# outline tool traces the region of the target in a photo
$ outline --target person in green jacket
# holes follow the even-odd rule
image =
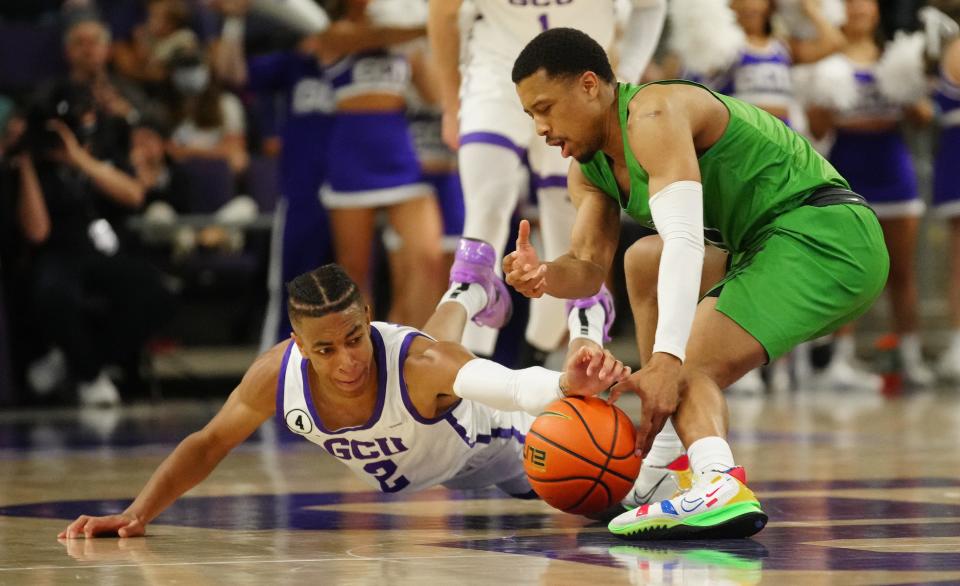
[[[546,141],[577,161],[569,167],[568,186],[577,209],[570,252],[552,261],[542,263],[527,240],[528,227],[522,227],[517,249],[502,261],[507,282],[528,297],[580,298],[596,292],[610,269],[618,243],[621,211],[657,229],[663,246],[653,258],[648,301],[631,300],[636,317],[646,316],[650,348],[640,348],[644,367],[612,389],[612,401],[624,392],[636,392],[642,400],[637,450],[646,456],[658,433],[670,419],[689,457],[694,486],[671,499],[643,503],[610,521],[612,532],[633,538],[730,537],[753,535],[767,520],[726,443],[727,411],[721,390],[752,369],[778,357],[797,344],[832,331],[866,311],[883,290],[890,264],[877,218],[867,204],[808,142],[773,116],[753,106],[690,82],[666,81],[643,85],[617,83],[602,47],[580,31],[558,28],[543,32],[526,46],[515,62],[512,74],[521,103]]]

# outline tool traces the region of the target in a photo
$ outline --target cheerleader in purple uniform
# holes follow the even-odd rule
[[[328,65],[325,72],[333,87],[336,109],[329,139],[326,182],[321,189],[321,199],[329,213],[337,261],[361,288],[368,302],[372,301],[371,261],[378,211],[385,210],[389,223],[401,239],[402,269],[391,276],[403,297],[395,300],[389,318],[393,322],[423,325],[445,288],[441,242],[442,228],[440,215],[431,185],[423,179],[405,115],[405,95],[411,80],[410,64],[403,54],[382,50],[346,55],[322,52],[321,56]],[[336,5],[337,10],[328,10],[332,19],[360,23],[367,22],[367,0],[348,0]]]
[[[855,190],[866,197],[880,219],[890,256],[889,292],[891,297],[895,329],[900,337],[900,354],[904,378],[910,386],[925,387],[934,383],[934,374],[923,362],[918,331],[918,294],[914,260],[920,222],[925,206],[918,193],[916,176],[912,159],[900,130],[900,123],[906,116],[918,122],[927,122],[932,114],[928,101],[923,101],[905,107],[884,96],[878,85],[875,71],[883,50],[878,40],[879,10],[877,0],[847,0],[847,22],[842,29],[848,41],[842,53],[852,68],[857,87],[857,98],[853,106],[840,110],[812,109],[810,113],[811,130],[815,136],[824,136],[831,128],[835,130],[835,140],[828,158]],[[853,337],[841,334],[835,354],[852,357]]]
[[[774,36],[771,21],[774,4],[772,0],[732,0],[729,5],[736,17],[737,23],[745,35],[745,40],[730,65],[709,73],[700,73],[686,66],[685,77],[704,84],[714,90],[758,106],[791,125],[791,110],[795,103],[791,69],[792,65],[814,62],[841,49],[845,41],[841,32],[825,18],[820,9],[819,0],[802,0],[803,12],[816,34],[808,39],[790,38],[781,40]]]

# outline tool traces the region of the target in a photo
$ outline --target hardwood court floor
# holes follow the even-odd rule
[[[270,424],[228,458],[211,477],[150,525],[148,538],[58,541],[55,534],[80,513],[98,514],[121,511],[176,441],[205,422],[218,405],[209,402],[135,406],[115,412],[50,411],[0,414],[0,584],[58,585],[63,584],[233,584],[379,584],[844,584],[960,583],[960,393],[945,390],[888,400],[873,396],[802,392],[772,397],[731,399],[733,447],[772,521],[754,540],[649,543],[620,541],[583,519],[558,513],[541,503],[512,500],[492,491],[467,493],[437,489],[396,499],[373,493],[314,445],[281,434]],[[628,412],[638,405],[625,401]]]

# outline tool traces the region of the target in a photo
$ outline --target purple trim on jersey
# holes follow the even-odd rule
[[[461,135],[459,141],[461,147],[467,144],[486,144],[505,148],[514,152],[523,160],[526,156],[526,149],[518,145],[506,136],[491,132],[472,132]]]
[[[446,420],[468,446],[473,447],[474,443],[470,441],[465,429],[459,422],[451,411],[446,414],[442,419]]]
[[[790,60],[788,56],[778,52],[779,53],[767,54],[762,54],[744,53],[741,57],[739,64],[740,67],[751,66],[769,63],[781,64],[786,66],[790,66]]]
[[[309,363],[305,358],[301,362],[301,368],[304,398],[311,416],[314,420],[319,430],[324,434],[331,435],[368,429],[377,423],[381,416],[385,401],[387,372],[386,365],[385,349],[382,337],[376,327],[371,326],[370,332],[378,369],[378,392],[377,401],[372,416],[366,423],[359,426],[347,427],[332,431],[325,428],[316,410],[310,389],[308,374]]]
[[[404,375],[404,365],[411,343],[418,337],[428,337],[420,332],[411,332],[406,336],[401,345],[398,363],[398,373],[401,399],[405,407],[409,413],[417,422],[427,425],[432,425],[447,418],[460,402],[459,400],[449,408],[445,414],[431,418],[425,418],[417,411],[410,398]]]
[[[521,444],[525,442],[525,435],[515,428],[511,427],[512,428],[495,428],[491,429],[491,434],[488,436],[482,434],[478,436],[478,443],[489,443],[493,438],[504,439],[514,439]],[[484,438],[489,438],[491,439],[484,440]]]
[[[856,82],[862,85],[870,85],[875,83],[875,76],[873,72],[868,70],[856,70],[854,75]]]
[[[283,356],[277,385],[276,398],[276,414],[282,427],[286,428],[285,414],[284,409],[284,400],[285,378],[287,366],[292,349],[295,343],[293,340],[290,340]]]
[[[514,439],[523,444],[525,441],[525,434],[518,430],[512,427],[508,428],[492,428],[490,434],[478,434],[476,441],[471,441],[468,436],[465,428],[461,425],[452,412],[448,412],[443,418],[449,423],[467,445],[472,448],[477,444],[490,444],[493,439]]]
[[[561,188],[567,188],[567,175],[554,175],[542,176],[534,174],[533,182],[535,189],[554,188],[558,187]]]

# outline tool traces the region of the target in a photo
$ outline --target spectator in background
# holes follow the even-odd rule
[[[98,112],[98,129],[95,136],[95,150],[101,153],[109,153],[112,158],[121,157],[128,147],[130,125],[136,123],[142,115],[148,115],[162,119],[167,115],[160,103],[151,100],[135,85],[110,74],[107,67],[111,48],[110,34],[103,22],[88,16],[74,21],[67,26],[64,36],[65,55],[68,63],[68,78],[73,82],[88,86],[93,94]]]
[[[166,151],[167,131],[165,127],[156,121],[142,119],[131,131],[129,162],[133,176],[145,191],[145,213],[157,203],[175,213],[184,213],[188,211],[187,188],[184,184],[185,179],[170,158]]]
[[[0,330],[5,329],[8,337],[7,347],[12,363],[7,366],[7,371],[0,376],[15,385],[21,382],[23,373],[22,365],[42,351],[33,330],[33,325],[24,311],[19,311],[23,307],[29,307],[30,300],[28,263],[29,259],[25,238],[35,231],[47,231],[45,218],[39,217],[34,221],[35,202],[20,197],[20,176],[29,160],[23,151],[23,135],[26,128],[26,121],[21,111],[14,109],[3,120],[0,133],[0,298]],[[12,391],[7,398],[17,402],[23,402],[23,397],[13,397]],[[25,234],[21,227],[26,226],[30,233]],[[17,340],[14,345],[9,340]],[[0,379],[0,387],[5,383]]]
[[[143,205],[144,189],[134,178],[120,170],[116,162],[99,158],[90,150],[98,120],[93,96],[87,85],[67,82],[54,85],[36,101],[28,118],[28,156],[22,161],[20,182],[21,228],[26,238],[36,247],[33,287],[34,319],[37,327],[52,345],[60,348],[75,379],[80,402],[86,405],[112,405],[120,401],[117,389],[104,369],[109,364],[134,364],[145,340],[172,314],[173,298],[162,284],[159,273],[142,260],[124,254],[111,224],[100,215],[99,205],[101,198],[135,209]]]
[[[913,162],[899,127],[905,117],[920,123],[930,122],[932,109],[927,99],[903,108],[882,93],[877,83],[875,71],[883,52],[879,28],[879,6],[877,0],[847,0],[847,21],[843,28],[847,43],[841,55],[849,62],[857,85],[857,100],[852,106],[843,110],[816,108],[810,110],[810,130],[819,139],[834,129],[836,137],[828,158],[855,190],[866,198],[879,217],[890,256],[890,273],[887,285],[891,300],[895,329],[900,337],[899,351],[904,381],[913,387],[925,387],[934,383],[934,374],[923,361],[919,336],[918,297],[915,257],[919,226],[925,207],[919,196]],[[861,386],[866,382],[878,390],[883,383],[875,376],[868,379],[854,369],[854,343],[851,329],[845,328],[836,339],[833,356],[825,372],[827,383],[837,387]]]
[[[148,0],[147,5],[147,20],[134,28],[130,40],[118,41],[114,44],[114,63],[118,72],[125,77],[148,85],[148,87],[159,88],[168,81],[170,60],[178,53],[196,51],[198,47],[197,35],[188,27],[189,15],[188,7],[183,0]]]
[[[200,54],[192,51],[176,55],[171,63],[171,79],[176,95],[172,109],[174,113],[174,129],[170,138],[169,152],[175,161],[190,158],[207,158],[224,160],[236,175],[243,174],[249,163],[249,155],[246,149],[244,108],[237,97],[223,89]]]

